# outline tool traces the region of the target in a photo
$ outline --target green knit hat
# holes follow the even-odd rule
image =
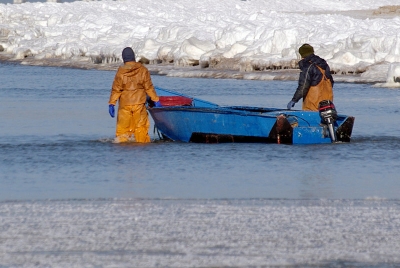
[[[299,52],[302,58],[306,58],[308,56],[312,54],[314,54],[314,50],[312,46],[308,44],[304,44],[299,48]]]

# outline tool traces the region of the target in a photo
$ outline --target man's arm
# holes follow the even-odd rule
[[[119,72],[117,72],[114,79],[110,95],[109,104],[116,105],[116,103],[119,99],[121,95],[122,91],[122,78],[119,74]]]
[[[296,103],[302,98],[306,96],[310,87],[310,81],[309,70],[308,68],[306,72],[301,72],[299,77],[298,86],[293,96],[292,101],[294,101]]]

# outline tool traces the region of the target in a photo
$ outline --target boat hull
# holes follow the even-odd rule
[[[174,141],[189,142],[214,143],[231,142],[254,142],[271,143],[294,144],[313,144],[332,143],[327,126],[321,123],[319,112],[290,110],[271,108],[239,106],[226,107],[222,107],[212,103],[194,99],[192,105],[178,106],[169,106],[149,108],[149,112],[154,121],[156,127],[163,137]],[[338,115],[334,125],[335,130],[338,142],[349,142],[351,137],[355,117]],[[168,92],[169,96],[174,95],[169,90]]]

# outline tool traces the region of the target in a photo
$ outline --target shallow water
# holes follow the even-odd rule
[[[31,267],[33,263],[40,267],[253,267],[276,265],[318,265],[391,267],[400,263],[399,243],[400,143],[400,89],[373,88],[367,84],[335,83],[335,105],[340,113],[353,115],[356,119],[351,143],[301,146],[269,144],[198,144],[160,141],[151,129],[152,144],[112,144],[116,120],[108,115],[107,103],[114,72],[0,64],[1,91],[0,124],[0,267]],[[296,82],[169,78],[164,76],[153,76],[153,84],[224,105],[247,105],[284,108],[294,93]]]

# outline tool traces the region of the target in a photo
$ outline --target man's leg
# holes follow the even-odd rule
[[[150,122],[149,122],[147,110],[144,104],[140,104],[142,105],[135,105],[133,109],[134,110],[133,115],[133,123],[134,135],[137,142],[146,143],[150,142],[150,137],[148,133],[150,125]]]
[[[122,107],[119,107],[118,112],[117,118],[116,135],[116,141],[119,142],[125,142],[129,140],[133,133],[134,128],[131,128],[132,114],[132,106],[126,106]]]

